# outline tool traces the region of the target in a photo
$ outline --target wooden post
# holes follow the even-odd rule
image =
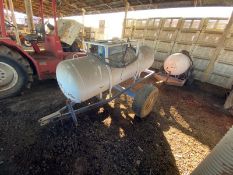
[[[8,7],[7,0],[4,0],[4,2],[6,13],[6,20],[10,21],[9,16],[9,8]]]
[[[85,13],[86,11],[83,7],[82,10],[82,21],[83,25],[82,32],[82,48],[85,49],[84,37],[85,29],[84,22],[85,24]]]
[[[58,32],[57,19],[57,7],[56,0],[52,0],[52,10],[53,14],[54,26],[54,32],[56,36],[58,36]]]
[[[224,49],[224,43],[226,38],[229,34],[231,29],[231,27],[233,23],[233,11],[232,13],[228,23],[225,28],[223,34],[219,40],[218,44],[213,54],[212,58],[211,58],[206,70],[205,71],[203,76],[202,79],[203,82],[206,82],[209,78],[214,69],[214,65],[222,49],[223,47]]]
[[[13,24],[15,27],[15,31],[16,41],[18,45],[21,45],[20,38],[19,39],[19,34],[17,24],[14,12],[14,8],[12,0],[8,0],[9,4],[9,6],[11,13]]]
[[[31,33],[33,33],[33,32],[35,29],[33,21],[33,13],[31,0],[24,0],[26,13],[27,16],[28,28]]]
[[[133,20],[133,24],[131,26],[131,30],[130,39],[134,39],[133,38],[135,27],[135,20]]]
[[[123,24],[122,35],[122,40],[125,34],[125,29],[126,25],[127,15],[129,9],[129,5],[130,6],[128,1],[126,0],[125,3],[125,15]]]
[[[197,45],[197,43],[201,35],[203,30],[204,30],[207,25],[207,19],[201,19],[200,23],[201,23],[199,27],[201,27],[197,30],[196,35],[197,35],[196,39],[192,42],[191,47],[191,48],[190,52],[189,52],[192,57],[192,55],[194,50],[196,45]]]
[[[6,33],[5,20],[4,15],[4,11],[3,0],[0,0],[0,23],[1,33],[0,37],[6,37],[7,34]]]
[[[176,28],[174,32],[175,34],[174,40],[172,41],[171,42],[172,46],[171,47],[171,51],[170,49],[169,55],[171,55],[174,47],[179,34],[180,34],[182,24],[182,20],[184,19],[181,18],[177,18],[178,20]],[[170,27],[173,21],[173,19],[171,19],[171,20]]]

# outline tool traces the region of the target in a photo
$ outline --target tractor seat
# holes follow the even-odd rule
[[[38,35],[36,34],[29,34],[24,37],[25,39],[26,40],[30,42],[33,42],[38,40]]]
[[[35,53],[40,53],[40,49],[38,45],[37,46],[38,36],[37,34],[29,34],[24,37],[26,41],[28,41],[32,44],[33,50],[34,48]]]

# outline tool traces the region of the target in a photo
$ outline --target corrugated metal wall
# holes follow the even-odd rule
[[[233,27],[225,34],[225,29],[229,21],[228,19],[222,18],[150,18],[148,19],[127,19],[124,34],[124,38],[136,39],[139,43],[153,47],[155,51],[155,61],[153,65],[153,68],[159,69],[163,64],[164,59],[172,53],[179,52],[182,50],[186,50],[190,52],[194,62],[195,68],[194,74],[196,79],[204,81],[219,86],[230,89],[233,84]],[[219,45],[219,39],[224,39],[223,45]],[[211,60],[214,61],[214,66],[211,68]],[[203,79],[204,75],[208,75],[206,79]]]

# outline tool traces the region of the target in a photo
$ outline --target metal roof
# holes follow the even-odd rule
[[[94,14],[107,13],[124,11],[125,5],[126,0],[57,0],[58,7],[57,8],[59,13],[64,16],[71,16],[80,15],[82,12],[82,8],[86,10],[86,14]],[[161,8],[182,7],[205,6],[233,6],[233,0],[128,0],[130,6],[129,10],[137,10],[152,9]],[[24,0],[13,0],[15,11],[21,12],[25,12]],[[44,11],[45,15],[50,16],[52,15],[51,10],[52,5],[51,0],[44,0]],[[33,14],[37,16],[39,15],[39,0],[32,0],[33,10]]]

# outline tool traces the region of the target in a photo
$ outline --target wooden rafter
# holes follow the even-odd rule
[[[68,16],[81,15],[81,10],[83,7],[86,11],[86,14],[104,13],[124,11],[124,0],[60,0],[62,4],[61,7],[58,7],[59,11],[65,16]],[[129,0],[130,6],[132,7],[128,10],[136,10],[159,8],[177,7],[181,7],[194,6],[194,1],[192,0]],[[206,6],[217,5],[226,6],[233,5],[233,1],[231,0],[216,1],[210,0],[204,0],[206,1],[202,1],[202,6]],[[15,6],[15,10],[21,12],[25,12],[25,8],[24,5],[23,0],[13,0],[14,6]],[[44,11],[45,15],[50,16],[51,16],[51,4],[50,0],[45,0],[44,3],[44,7],[45,7]],[[39,14],[39,1],[37,0],[32,0],[33,12],[34,15],[38,16]]]

